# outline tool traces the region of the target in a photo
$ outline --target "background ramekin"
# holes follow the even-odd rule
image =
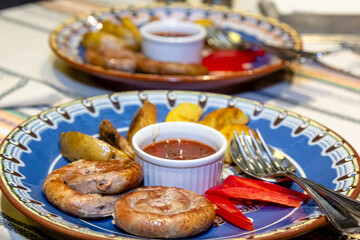
[[[223,161],[227,143],[226,139],[219,131],[201,124],[186,122],[164,122],[147,126],[139,130],[133,137],[132,141],[136,154],[134,159],[143,166],[144,174],[144,186],[164,186],[184,188],[202,194],[209,188],[221,183],[221,175],[223,167]],[[208,145],[215,149],[217,152],[207,157],[191,160],[172,160],[156,157],[144,152],[142,149],[153,143],[167,139],[176,139],[178,138],[198,141]]]
[[[164,20],[160,21],[155,21],[146,24],[140,28],[140,33],[142,36],[142,52],[150,58],[161,61],[188,63],[200,63],[202,59],[201,53],[206,35],[206,29],[200,25],[195,23],[176,20]],[[154,35],[153,33],[160,32],[167,32],[167,31],[179,33],[186,33],[191,34],[191,36],[181,37],[167,37]]]

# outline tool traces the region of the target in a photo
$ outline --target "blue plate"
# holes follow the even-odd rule
[[[122,134],[126,134],[130,122],[134,114],[146,99],[155,104],[158,110],[158,121],[163,121],[167,113],[175,106],[183,102],[193,102],[202,106],[205,114],[222,107],[233,106],[242,109],[250,118],[249,126],[253,128],[259,128],[262,134],[269,144],[282,151],[297,165],[299,174],[352,197],[356,197],[360,190],[359,184],[359,156],[345,140],[324,126],[310,119],[274,106],[266,105],[257,102],[225,95],[198,92],[178,91],[133,91],[93,97],[74,101],[45,111],[29,119],[13,130],[3,142],[0,149],[1,173],[0,187],[4,194],[17,209],[27,216],[45,227],[74,237],[86,239],[124,238],[139,238],[118,230],[114,225],[112,218],[90,221],[84,220],[70,216],[60,211],[49,203],[44,196],[41,189],[44,180],[51,171],[69,163],[59,152],[59,136],[61,132],[78,131],[97,137],[99,124],[104,119],[109,119]],[[265,239],[290,238],[314,229],[326,223],[326,220],[318,206],[311,200],[305,202],[298,208],[290,208],[271,205],[254,205],[241,207],[247,217],[253,220],[256,231],[246,231],[229,223],[212,228],[207,232],[195,237],[199,239],[208,239],[245,238]],[[232,167],[224,169],[224,176],[231,173]],[[302,190],[295,184],[290,184],[291,189]]]

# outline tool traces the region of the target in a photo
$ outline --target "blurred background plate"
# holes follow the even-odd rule
[[[233,30],[241,33],[244,38],[256,38],[265,42],[290,47],[297,49],[301,49],[302,45],[300,36],[293,28],[286,24],[272,18],[268,18],[261,15],[229,10],[230,9],[220,6],[208,6],[194,7],[184,4],[159,4],[149,6],[144,6],[121,8],[116,7],[77,16],[63,23],[54,30],[50,35],[50,45],[55,54],[71,66],[98,77],[102,84],[109,86],[113,89],[123,89],[125,85],[137,89],[172,89],[195,90],[213,91],[222,92],[229,92],[234,85],[241,86],[241,84],[250,82],[261,77],[268,75],[284,68],[284,62],[276,58],[269,55],[260,58],[254,62],[252,68],[248,70],[232,72],[212,72],[208,75],[198,76],[182,76],[174,75],[170,76],[139,73],[131,73],[106,69],[85,63],[79,47],[82,36],[85,32],[91,31],[95,31],[104,19],[120,19],[125,16],[130,17],[135,24],[139,27],[151,20],[155,16],[161,19],[181,19],[188,20],[209,19],[224,28]]]

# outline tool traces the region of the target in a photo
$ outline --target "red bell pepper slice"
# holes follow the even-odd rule
[[[250,219],[247,218],[230,200],[226,198],[220,196],[209,194],[205,194],[204,196],[217,206],[217,213],[225,219],[233,224],[246,230],[254,230],[254,226]]]
[[[294,190],[271,183],[268,183],[260,180],[243,178],[238,176],[233,175],[229,175],[223,182],[222,185],[226,187],[241,187],[252,188],[257,189],[260,193],[260,191],[275,192],[280,193],[294,199],[299,201],[303,201],[311,198],[310,197],[310,196]]]
[[[268,202],[280,204],[287,206],[294,207],[299,207],[302,202],[294,198],[289,195],[272,191],[254,188],[248,187],[230,187],[219,185],[211,188],[206,191],[206,194],[218,195],[223,197],[244,200],[251,200]]]
[[[256,57],[264,55],[266,52],[263,50],[254,51],[256,50],[220,50],[214,52],[207,56],[202,59],[202,65],[206,67],[210,71],[241,71],[246,69],[243,64],[248,63],[252,63],[256,61]]]

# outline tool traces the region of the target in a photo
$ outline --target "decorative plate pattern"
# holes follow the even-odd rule
[[[233,72],[215,72],[202,76],[171,76],[125,72],[107,69],[100,67],[84,63],[81,51],[79,47],[82,36],[85,32],[96,31],[101,27],[101,22],[108,19],[113,20],[118,20],[125,16],[130,17],[136,25],[141,26],[155,16],[161,19],[169,19],[167,18],[188,20],[209,19],[215,22],[220,26],[227,29],[231,29],[242,34],[243,38],[256,38],[268,43],[292,47],[296,49],[301,49],[301,40],[299,34],[291,27],[274,19],[266,18],[262,16],[239,12],[231,11],[224,8],[218,8],[213,6],[197,7],[193,7],[188,5],[174,4],[166,5],[162,4],[157,5],[123,8],[112,8],[83,15],[78,16],[68,20],[56,28],[50,35],[50,46],[57,56],[72,66],[86,72],[100,77],[103,83],[109,84],[114,88],[120,88],[124,85],[138,88],[157,89],[208,90],[215,90],[224,92],[229,91],[234,84],[239,84],[247,82],[269,74],[283,68],[285,64],[277,58],[267,55],[258,59],[249,70]]]
[[[253,128],[259,128],[262,134],[269,144],[285,153],[296,164],[299,174],[352,197],[356,197],[360,190],[359,181],[359,156],[345,140],[324,126],[310,119],[277,107],[262,104],[258,102],[230,96],[210,93],[181,91],[132,91],[92,97],[75,101],[50,109],[30,118],[12,131],[3,142],[0,148],[1,176],[0,186],[3,193],[16,208],[30,218],[48,228],[75,237],[85,239],[100,239],[111,238],[116,239],[137,237],[118,230],[114,225],[112,217],[100,220],[88,221],[70,216],[58,210],[47,201],[42,192],[42,185],[46,176],[55,169],[68,164],[67,160],[60,155],[59,148],[59,136],[61,132],[74,131],[79,131],[92,136],[98,136],[98,126],[102,119],[109,119],[122,134],[126,134],[128,127],[133,115],[146,99],[155,104],[158,110],[158,121],[163,121],[167,113],[175,106],[183,102],[191,102],[196,103],[203,107],[205,114],[222,107],[232,106],[242,109],[250,118],[249,126]],[[251,206],[240,206],[247,216],[253,219],[256,231],[245,231],[229,223],[212,228],[207,232],[195,237],[201,239],[224,239],[228,238],[257,239],[268,239],[289,238],[311,230],[325,224],[326,220],[318,206],[311,200],[303,203],[300,208],[289,208],[259,204]],[[287,183],[292,189],[301,190],[296,184]],[[231,173],[232,169],[228,168],[224,170],[224,176]]]

